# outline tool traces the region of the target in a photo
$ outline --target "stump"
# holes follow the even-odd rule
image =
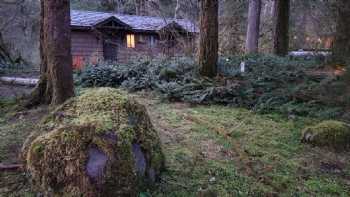
[[[79,96],[71,99],[57,109],[47,118],[42,127],[44,132],[33,140],[24,147],[27,170],[32,180],[33,188],[45,196],[137,196],[141,186],[149,185],[157,181],[164,165],[164,157],[161,151],[160,140],[151,123],[145,108],[134,100],[126,96],[126,93],[110,88],[87,89]]]

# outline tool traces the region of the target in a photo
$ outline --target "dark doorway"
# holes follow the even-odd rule
[[[116,62],[117,60],[117,54],[118,48],[117,43],[112,41],[113,40],[105,40],[104,43],[103,48],[104,60],[110,62]]]

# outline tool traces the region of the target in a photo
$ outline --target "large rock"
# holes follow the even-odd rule
[[[324,121],[316,125],[308,127],[303,130],[302,137],[302,142],[312,144],[318,146],[325,146],[332,147],[338,149],[345,149],[350,147],[350,125],[346,123],[338,121]]]
[[[24,148],[25,152],[28,172],[32,178],[33,188],[45,196],[136,196],[141,188],[157,181],[164,164],[164,159],[161,149],[159,138],[151,123],[145,108],[123,92],[110,88],[86,89],[81,95],[68,101],[60,107],[44,122],[43,129],[44,133],[37,137]]]

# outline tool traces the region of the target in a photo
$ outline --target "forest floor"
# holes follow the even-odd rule
[[[289,119],[277,114],[257,114],[245,109],[215,105],[207,106],[198,106],[182,103],[170,103],[160,100],[154,95],[144,92],[136,95],[141,103],[147,107],[153,123],[160,135],[166,159],[166,166],[167,170],[163,173],[161,183],[151,191],[144,191],[141,196],[177,196],[181,197],[196,196],[350,196],[350,155],[346,153],[341,153],[326,149],[321,149],[300,143],[301,131],[305,126],[317,123],[320,120],[300,117]],[[32,110],[18,111],[15,107],[17,102],[13,96],[9,94],[0,96],[0,163],[10,164],[19,162],[17,158],[20,153],[21,146],[26,137],[34,130],[40,121],[50,110],[46,107],[40,107]],[[0,196],[34,196],[31,192],[24,173],[19,171],[0,172]],[[10,91],[14,87],[1,85],[0,87]],[[26,89],[17,93],[26,93],[28,89]]]

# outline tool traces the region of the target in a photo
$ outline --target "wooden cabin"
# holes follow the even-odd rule
[[[71,40],[72,46],[73,66],[79,68],[87,64],[94,64],[101,61],[108,61],[121,63],[125,63],[141,56],[148,56],[152,57],[161,56],[180,56],[187,55],[194,53],[196,38],[199,31],[196,25],[190,21],[181,19],[172,19],[157,17],[129,15],[124,15],[112,13],[72,10],[71,13],[71,21],[72,35]]]

